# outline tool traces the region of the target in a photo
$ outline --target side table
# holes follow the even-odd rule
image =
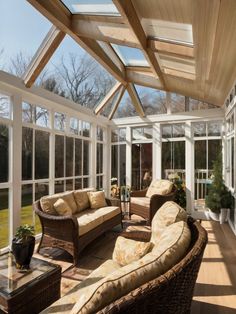
[[[24,314],[27,313],[34,314],[38,313],[60,298],[61,267],[60,266],[33,257],[31,261],[30,268],[27,272],[20,272],[16,269],[13,255],[11,253],[7,253],[0,256],[0,313]]]

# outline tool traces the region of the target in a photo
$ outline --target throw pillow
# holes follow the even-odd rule
[[[96,209],[107,206],[106,200],[105,199],[105,195],[103,191],[99,191],[95,192],[87,192],[90,204],[91,209]]]
[[[119,265],[124,266],[138,260],[149,252],[152,248],[152,243],[150,242],[143,242],[125,238],[121,236],[119,236],[116,241],[116,242],[112,257],[114,261],[118,263]]]
[[[61,198],[60,198],[53,204],[55,205],[53,205],[57,213],[61,216],[71,216],[72,214],[72,210],[66,201]]]
[[[153,180],[148,188],[147,192],[146,193],[146,197],[152,198],[151,197],[152,195],[157,194],[161,195],[165,195],[169,194],[172,190],[173,186],[173,182],[172,182],[168,180]]]

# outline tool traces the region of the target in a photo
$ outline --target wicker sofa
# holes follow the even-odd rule
[[[98,268],[91,273],[87,279],[73,288],[69,293],[46,309],[42,313],[46,314],[51,313],[68,313],[75,314],[96,313],[146,313],[185,314],[190,313],[191,304],[194,288],[202,258],[207,241],[207,234],[205,230],[199,223],[194,221],[192,218],[188,218],[186,224],[183,212],[179,211],[178,217],[165,219],[159,214],[160,222],[153,220],[151,232],[123,232],[123,237],[130,239],[134,242],[139,241],[146,243],[150,241],[155,242],[151,251],[138,260],[131,262],[123,267],[116,265],[116,261],[112,260],[108,260]],[[172,202],[167,202],[160,212],[165,211],[167,207],[171,208],[172,214],[174,207],[178,209]],[[162,228],[163,222],[166,224],[166,228]],[[129,251],[129,245],[123,249]],[[157,255],[155,260],[152,259],[155,254]],[[116,244],[113,254],[113,259],[116,248]],[[164,247],[168,244],[168,248]],[[157,227],[160,227],[159,232]]]
[[[134,214],[138,215],[142,217],[147,220],[147,225],[151,225],[151,222],[156,212],[165,202],[169,201],[173,201],[175,198],[176,191],[173,183],[168,180],[153,180],[148,188],[141,190],[131,192],[130,207],[130,215]]]
[[[74,264],[78,264],[78,258],[79,254],[86,246],[100,235],[117,225],[122,223],[122,213],[120,207],[112,205],[110,199],[105,199],[105,206],[97,209],[91,209],[88,197],[88,193],[91,192],[91,189],[70,191],[64,193],[60,193],[48,196],[44,196],[33,204],[34,209],[40,220],[42,228],[42,236],[37,250],[39,252],[42,247],[52,247],[64,249],[73,256]],[[54,209],[54,205],[58,199],[63,199],[69,204],[72,209],[72,215],[61,216],[56,213]]]

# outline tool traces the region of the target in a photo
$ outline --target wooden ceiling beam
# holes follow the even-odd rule
[[[137,38],[144,52],[144,54],[146,58],[154,72],[162,83],[165,89],[166,87],[167,89],[165,82],[162,70],[153,51],[149,50],[147,46],[147,39],[139,18],[133,5],[131,0],[113,0],[114,5],[115,4],[119,11],[126,21],[126,22],[130,27],[133,31]]]
[[[119,89],[121,88],[122,84],[119,82],[117,82],[113,88],[109,91],[105,97],[98,105],[95,109],[94,111],[96,115],[100,113],[101,111],[112,98]]]
[[[114,105],[113,106],[113,107],[108,117],[108,118],[110,121],[113,117],[115,113],[122,98],[125,91],[125,87],[123,86],[122,86],[119,91],[119,93]]]
[[[31,87],[47,63],[64,38],[65,37],[65,33],[61,31],[56,27],[52,26],[45,38],[33,57],[23,77],[24,83],[26,87]]]
[[[128,83],[126,88],[129,95],[136,110],[140,117],[144,117],[145,115],[143,108],[143,107],[140,100],[136,90],[133,84],[132,83]]]
[[[82,21],[96,22],[100,23],[113,24],[125,24],[124,21],[123,17],[119,16],[98,15],[96,15],[82,14],[76,13],[78,14],[73,14],[72,19],[72,21],[76,21],[77,20]]]
[[[156,77],[152,72],[145,72],[134,70],[130,68],[131,69],[126,69],[126,76],[127,82],[132,82],[135,84],[139,85],[153,88],[158,89],[163,89],[163,86],[161,82]]]
[[[68,34],[83,48],[101,64],[110,73],[119,81],[125,84],[126,83],[125,78],[125,69],[120,70],[106,54],[104,51],[95,40],[85,38],[81,38],[73,31],[71,26],[72,24],[72,15],[59,0],[26,0],[31,4],[58,28],[63,32]]]

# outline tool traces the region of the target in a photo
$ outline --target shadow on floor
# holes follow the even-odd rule
[[[234,295],[235,293],[233,290],[232,286],[226,285],[216,285],[210,284],[196,283],[195,287],[195,291],[194,295],[195,297],[204,296],[219,296],[230,295]],[[236,314],[236,309],[235,312]],[[206,292],[207,290],[207,294]]]
[[[191,314],[199,313],[198,314],[216,313],[225,314],[234,314],[236,313],[236,309],[219,305],[212,304],[194,300],[192,301]]]

